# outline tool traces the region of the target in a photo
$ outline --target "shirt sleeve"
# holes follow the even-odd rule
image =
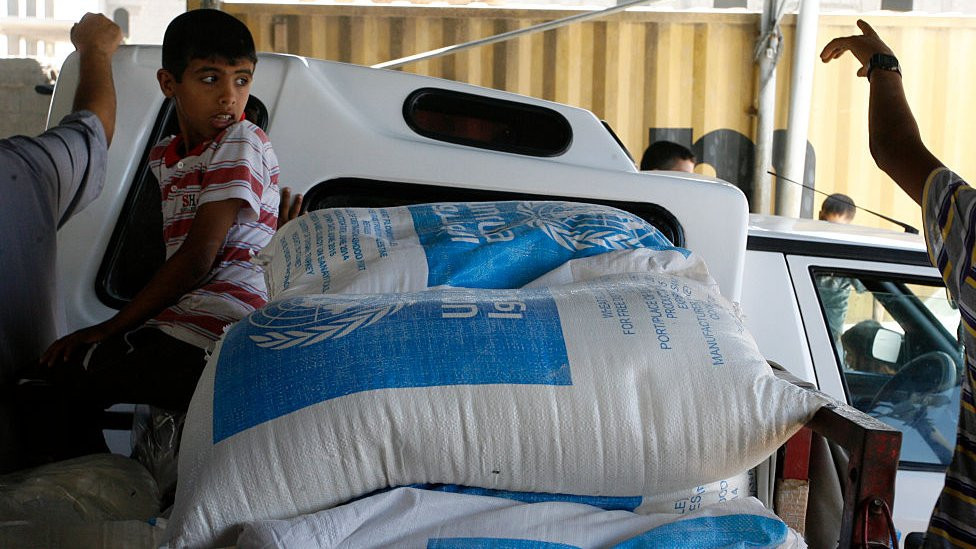
[[[218,143],[202,181],[199,205],[211,202],[230,199],[242,199],[247,203],[247,207],[242,209],[239,218],[241,222],[249,222],[257,220],[261,212],[262,197],[271,183],[272,167],[277,165],[276,161],[269,163],[269,156],[273,159],[270,141],[260,129],[248,122],[239,122],[228,129]]]
[[[976,191],[956,174],[945,168],[939,168],[931,173],[924,187],[923,200],[923,222],[928,250],[932,264],[938,268],[950,292],[955,296],[960,296],[960,286],[970,274],[974,244],[974,215],[976,215]]]
[[[61,226],[73,215],[81,210],[99,195],[104,184],[107,161],[107,142],[103,126],[99,118],[89,111],[78,111],[67,116],[56,126],[34,138],[20,136],[9,139],[9,147],[16,151],[30,169],[35,184],[43,186],[51,198],[51,206],[56,209],[57,227]]]

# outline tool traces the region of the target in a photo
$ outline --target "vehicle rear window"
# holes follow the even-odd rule
[[[428,138],[480,148],[540,157],[558,156],[567,150],[572,140],[572,131],[569,123],[559,112],[539,106],[434,88],[423,88],[412,93],[405,101],[403,111],[405,121],[415,132]]]

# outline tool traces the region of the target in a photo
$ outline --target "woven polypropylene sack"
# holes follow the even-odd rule
[[[714,549],[732,547],[795,549],[806,547],[803,538],[754,498],[745,498],[693,511],[685,515],[665,514],[641,515],[618,511],[607,512],[595,507],[566,502],[525,503],[492,497],[439,493],[400,487],[393,491],[375,495],[329,510],[280,521],[257,521],[246,526],[236,545],[241,549],[276,547],[353,547],[360,549],[399,547],[424,547],[432,549],[456,549],[478,547],[557,549],[600,547],[618,549],[649,548]]]
[[[410,292],[441,285],[478,288],[519,288],[571,260],[621,250],[644,249],[659,251],[659,257],[687,258],[689,251],[675,247],[655,227],[628,212],[605,206],[579,203],[509,201],[505,202],[441,203],[389,208],[340,208],[314,211],[285,225],[255,260],[263,266],[270,299],[306,294]]]
[[[331,507],[382,488],[419,483],[445,483],[494,489],[630,498],[638,509],[642,499],[731,477],[758,464],[806,422],[822,403],[822,397],[774,377],[733,307],[710,286],[670,275],[632,272],[559,287],[522,290],[437,289],[405,294],[303,296],[274,302],[233,327],[223,339],[204,372],[190,406],[182,443],[177,497],[167,535],[175,547],[234,543],[240,524],[256,519],[291,517]]]

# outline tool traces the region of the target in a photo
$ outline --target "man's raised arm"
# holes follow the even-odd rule
[[[911,198],[921,205],[925,182],[929,174],[943,164],[924,146],[918,126],[906,99],[900,72],[892,62],[894,58],[892,51],[865,21],[859,20],[857,24],[864,34],[837,38],[828,43],[820,55],[823,63],[838,58],[846,51],[850,51],[862,65],[856,75],[868,78],[870,85],[869,124],[870,150],[878,166],[892,178]]]
[[[101,121],[105,131],[107,142],[111,142],[114,133],[116,106],[116,97],[111,67],[113,54],[121,42],[122,36],[121,29],[113,22],[100,14],[87,13],[71,30],[71,40],[79,54],[79,80],[74,99],[72,111],[88,110],[94,113]]]

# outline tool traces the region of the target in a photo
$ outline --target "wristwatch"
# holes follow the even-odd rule
[[[871,72],[877,69],[896,72],[901,75],[901,69],[898,61],[896,57],[892,55],[880,53],[874,53],[869,60],[866,76],[870,83]]]

